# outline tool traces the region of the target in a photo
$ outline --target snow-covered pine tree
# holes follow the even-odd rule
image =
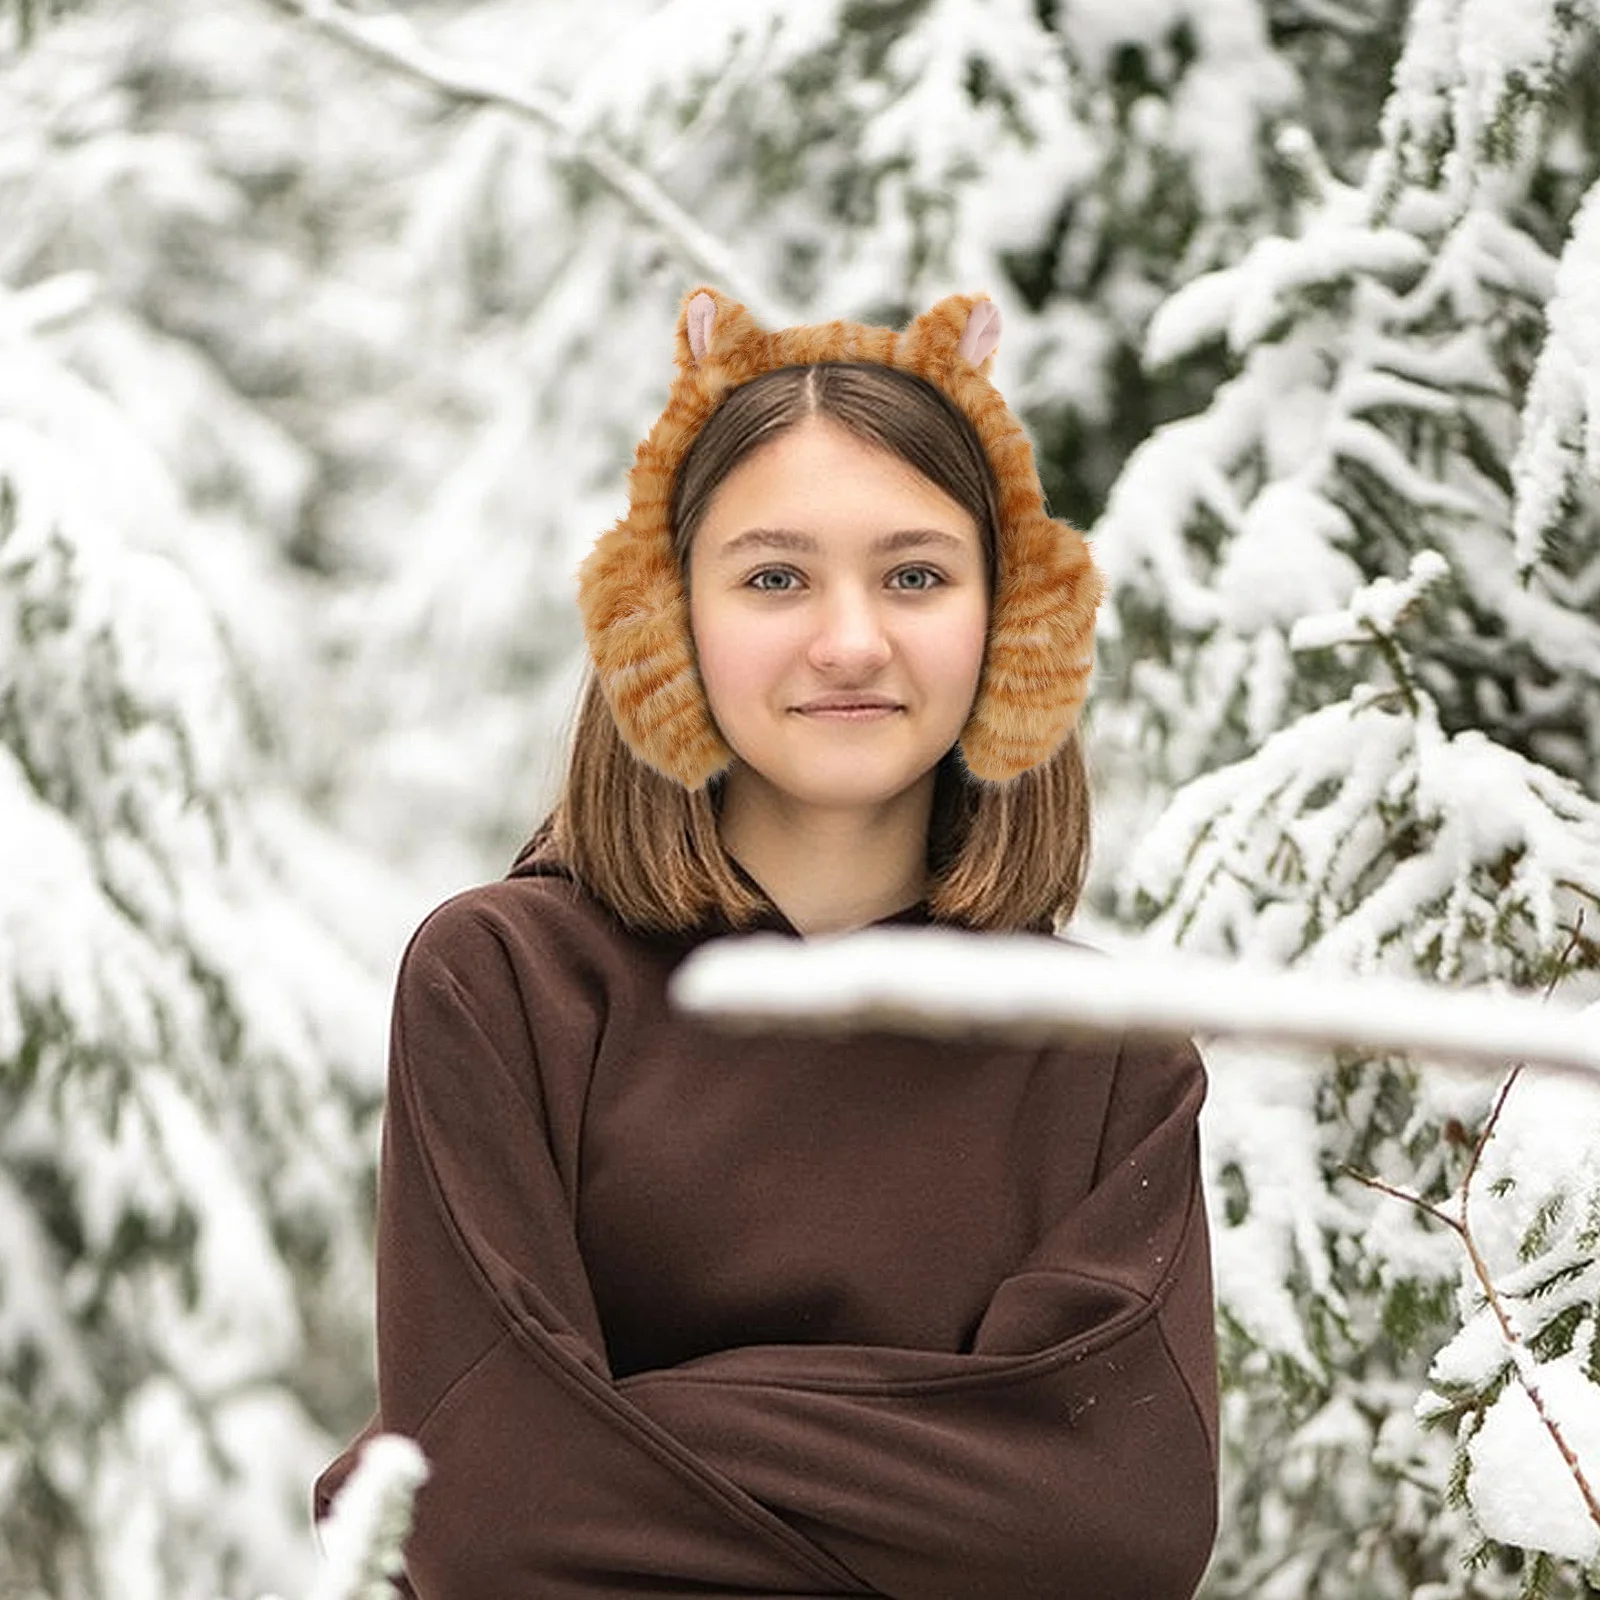
[[[330,810],[355,750],[363,770],[379,768],[373,719],[405,725],[412,711],[401,683],[358,686],[349,664],[371,589],[413,537],[418,507],[471,449],[486,403],[510,386],[504,351],[515,342],[491,297],[472,326],[492,325],[502,337],[428,342],[429,309],[493,272],[476,252],[419,266],[402,223],[436,163],[453,151],[454,118],[435,95],[316,38],[265,0],[219,0],[202,8],[167,0],[127,7],[84,2],[39,30],[30,48],[0,53],[0,281],[21,287],[67,271],[97,274],[97,299],[56,341],[62,359],[119,406],[125,425],[155,449],[194,515],[180,526],[195,535],[220,519],[228,537],[191,537],[177,557],[219,612],[271,704],[254,722],[299,790]],[[500,857],[434,825],[438,810],[420,802],[428,775],[413,761],[396,782],[363,787],[339,820],[419,881],[396,906],[367,907],[363,930],[383,957],[429,895]]]
[[[0,279],[26,283],[66,267],[95,264],[138,321],[132,348],[154,353],[153,324],[177,336],[315,456],[311,487],[282,493],[306,468],[229,408],[223,429],[196,403],[163,455],[193,504],[256,498],[252,521],[307,570],[358,572],[330,646],[341,671],[293,691],[309,716],[293,745],[302,772],[349,824],[399,858],[494,864],[523,833],[542,726],[571,701],[551,665],[582,658],[570,588],[577,559],[618,508],[629,450],[659,404],[661,376],[638,352],[664,344],[681,288],[704,270],[696,239],[624,206],[569,145],[523,117],[461,111],[412,84],[391,97],[381,75],[261,0],[155,1],[60,21],[36,52],[28,94],[0,100],[3,133],[38,147],[0,172],[9,231],[0,240]],[[1238,257],[1281,216],[1287,170],[1264,137],[1275,119],[1303,119],[1337,172],[1359,175],[1398,42],[1398,0],[1075,0],[867,1],[813,7],[640,5],[439,5],[413,16],[460,63],[501,64],[570,100],[577,136],[601,136],[673,197],[713,243],[735,241],[744,276],[803,314],[898,317],[942,290],[986,285],[1007,303],[1001,380],[1035,425],[1056,510],[1085,518],[1149,424],[1207,394],[1230,358],[1220,339],[1196,344],[1149,382],[1129,358],[1151,312],[1177,282]],[[1515,218],[1553,258],[1577,199],[1592,136],[1545,149]],[[143,363],[116,368],[114,339],[83,338],[72,359],[106,388],[120,370],[123,421],[143,427],[170,414],[135,405]],[[246,638],[245,588],[193,541],[183,561]],[[1453,6],[1418,36],[1463,29],[1462,60],[1494,37],[1495,8]],[[1227,758],[1229,750],[1174,741],[1165,775],[1174,784]],[[1440,148],[1419,112],[1390,145]],[[1531,713],[1548,744],[1561,736],[1555,694]],[[1553,367],[1543,381],[1558,418],[1573,372]],[[397,576],[376,629],[367,577]],[[233,482],[246,432],[264,446],[243,485]],[[1316,1117],[1292,1103],[1284,1117],[1316,1149]],[[1407,1238],[1426,1241],[1436,1282],[1452,1270],[1413,1219]],[[1389,567],[1368,556],[1365,577],[1409,572],[1409,545]],[[1542,12],[1500,8],[1527,28],[1537,56]],[[1360,1505],[1332,1533],[1383,1523]],[[1318,669],[1361,675],[1329,646]],[[1594,115],[1579,92],[1566,96],[1571,124]],[[1546,86],[1537,71],[1509,79],[1525,94]],[[253,645],[300,636],[264,625]]]
[[[1254,959],[1363,971],[1394,967],[1461,984],[1554,988],[1553,1004],[1593,995],[1600,959],[1600,392],[1596,388],[1600,77],[1592,12],[1574,5],[1419,0],[1363,182],[1338,182],[1304,132],[1285,141],[1306,183],[1300,226],[1181,288],[1151,322],[1146,356],[1156,375],[1222,349],[1232,370],[1202,411],[1161,428],[1128,461],[1094,536],[1113,588],[1094,729],[1111,766],[1153,777],[1165,809],[1124,829],[1137,843],[1121,884],[1121,913],[1159,938]],[[1600,1538],[1550,1440],[1514,1409],[1521,1391],[1456,1239],[1413,1209],[1356,1181],[1361,1172],[1438,1202],[1462,1182],[1496,1086],[1408,1060],[1296,1061],[1216,1047],[1207,1129],[1226,1358],[1228,1472],[1223,1537],[1205,1592],[1260,1600],[1577,1595]],[[1473,1217],[1537,1373],[1597,1443],[1600,1181],[1578,1138],[1536,1140],[1517,1097],[1555,1098],[1547,1086],[1518,1083],[1473,1182]],[[1569,1092],[1567,1127],[1593,1132],[1595,1091]],[[1514,1484],[1566,1484],[1541,1521]]]
[[[319,894],[346,901],[385,883],[279,791],[257,748],[262,685],[246,683],[234,640],[172,549],[204,535],[225,554],[229,530],[194,514],[159,458],[107,397],[67,368],[55,344],[92,311],[93,282],[80,275],[0,292],[0,783],[7,846],[0,903],[0,1591],[19,1600],[194,1600],[309,1575],[308,1484],[338,1441],[320,1424],[356,1421],[370,1388],[370,1168],[383,1053],[384,975],[310,908]]]

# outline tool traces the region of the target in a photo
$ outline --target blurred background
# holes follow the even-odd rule
[[[946,292],[987,290],[1005,316],[994,380],[1031,429],[1052,511],[1084,528],[1111,583],[1088,722],[1098,821],[1088,936],[1593,999],[1600,965],[1600,16],[1592,0],[559,0],[348,7],[309,0],[0,0],[0,1594],[8,1600],[203,1600],[305,1588],[315,1570],[309,1482],[371,1410],[371,1192],[392,980],[406,937],[439,899],[502,873],[551,802],[585,662],[575,567],[623,507],[632,450],[663,404],[681,295],[710,280],[771,324],[843,317],[898,326]],[[1205,1594],[1261,1600],[1457,1600],[1585,1594],[1600,1534],[1572,1472],[1523,1414],[1456,1239],[1346,1168],[1440,1201],[1470,1178],[1483,1186],[1482,1243],[1600,1476],[1600,1116],[1573,1088],[1520,1086],[1476,1161],[1495,1086],[1396,1058],[1303,1060],[1217,1048],[1206,1131],[1226,1375],[1224,1528]]]

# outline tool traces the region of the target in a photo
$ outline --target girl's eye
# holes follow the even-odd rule
[[[747,586],[755,586],[759,592],[774,593],[786,593],[787,589],[770,587],[757,581],[771,575],[794,576],[792,569],[780,567],[767,567],[753,574],[747,581]],[[931,566],[915,565],[897,569],[897,574],[916,572],[925,574],[936,580],[936,584],[919,583],[906,592],[920,592],[945,583],[944,576]]]

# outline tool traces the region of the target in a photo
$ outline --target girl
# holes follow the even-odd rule
[[[669,404],[637,453],[627,513],[582,564],[579,596],[593,664],[560,797],[505,879],[463,890],[430,913],[410,939],[396,980],[376,1255],[378,1415],[317,1483],[319,1516],[373,1431],[412,1435],[431,1463],[406,1553],[409,1588],[425,1600],[876,1596],[902,1600],[1189,1600],[1215,1537],[1217,1392],[1209,1252],[1195,1132],[1205,1077],[1192,1043],[1133,1034],[1043,1047],[899,1035],[731,1034],[675,1011],[665,996],[671,971],[706,938],[758,929],[798,939],[881,926],[1054,934],[1076,905],[1087,861],[1087,798],[1076,720],[1087,688],[1100,580],[1078,533],[1046,515],[1028,438],[989,382],[999,314],[979,296],[948,296],[901,333],[843,322],[768,332],[714,288],[685,297]]]

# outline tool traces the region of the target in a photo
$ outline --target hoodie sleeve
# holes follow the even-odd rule
[[[1091,1191],[1059,1217],[1036,1253],[999,1287],[980,1329],[975,1349],[982,1353],[1022,1353],[1048,1347],[1121,1316],[1154,1314],[1193,1395],[1197,1416],[1215,1453],[1218,1409],[1214,1309],[1209,1234],[1204,1203],[1198,1123],[1207,1088],[1203,1064],[1191,1040],[1130,1032],[1121,1043]],[[1070,1071],[1070,1053],[1062,1051],[1063,1071]]]
[[[664,1592],[761,1596],[863,1593],[840,1568],[732,1483],[705,1469],[687,1448],[622,1398],[611,1383],[600,1326],[576,1241],[572,1201],[551,1150],[549,1118],[528,1019],[572,999],[558,992],[529,994],[491,919],[459,899],[432,912],[409,943],[397,978],[378,1192],[376,1321],[378,1413],[363,1435],[319,1479],[317,1502],[323,1510],[353,1466],[358,1446],[379,1429],[414,1437],[429,1464],[406,1547],[406,1580],[420,1600],[548,1600]]]

